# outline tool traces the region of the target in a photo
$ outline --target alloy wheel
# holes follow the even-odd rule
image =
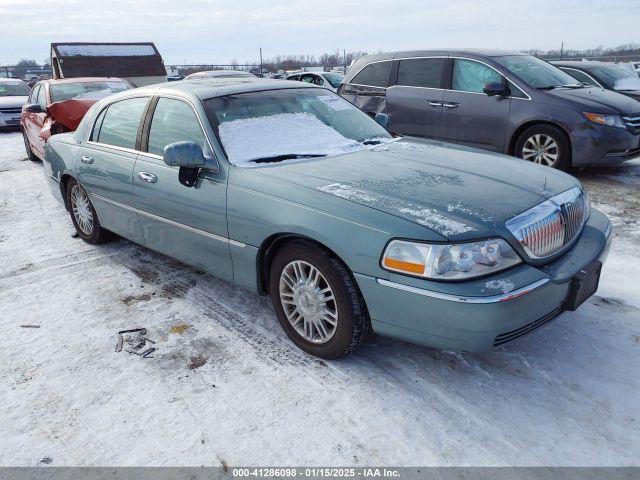
[[[92,235],[94,220],[93,215],[89,200],[84,190],[77,184],[72,187],[70,196],[72,211],[77,224],[81,231],[86,235]]]
[[[551,167],[553,167],[558,163],[559,155],[559,148],[555,139],[549,135],[543,134],[534,134],[525,141],[522,150],[522,159]]]
[[[326,279],[318,269],[309,263],[301,260],[295,260],[286,265],[280,274],[279,289],[280,300],[288,321],[298,334],[307,341],[317,344],[327,343],[335,334],[338,321],[338,312],[335,297],[331,287]]]

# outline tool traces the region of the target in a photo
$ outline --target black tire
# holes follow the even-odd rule
[[[304,240],[293,240],[282,246],[275,256],[271,265],[269,275],[269,292],[280,324],[293,343],[307,353],[325,359],[335,359],[349,354],[357,350],[372,334],[371,323],[365,302],[352,274],[341,261],[312,242]],[[335,329],[332,337],[324,343],[314,343],[304,338],[289,321],[280,298],[280,279],[284,269],[294,261],[305,262],[313,266],[321,273],[331,289],[335,300],[332,304],[338,313]]]
[[[25,147],[26,154],[28,159],[35,162],[40,162],[41,160],[32,150],[29,143],[28,139],[24,131],[25,130],[20,129],[22,134]]]
[[[95,244],[99,244],[109,240],[111,236],[109,232],[101,227],[95,210],[86,191],[83,188],[75,179],[71,178],[67,183],[66,190],[67,203],[72,221],[78,236],[88,243]],[[81,228],[74,212],[74,202],[72,198],[74,194],[74,189],[78,189],[85,196],[88,203],[88,210],[91,215],[91,228]]]
[[[514,155],[521,158],[564,171],[568,170],[571,166],[571,148],[570,143],[565,133],[557,127],[545,124],[540,124],[529,127],[521,133],[516,141],[514,149]],[[548,137],[552,139],[556,146],[557,158],[552,166],[550,165],[542,158],[539,162],[532,159],[525,158],[525,144],[536,135],[540,135],[544,137]],[[549,152],[553,152],[552,148]],[[530,155],[532,153],[526,152]]]

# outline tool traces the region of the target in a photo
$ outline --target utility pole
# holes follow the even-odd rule
[[[260,46],[259,50],[260,60],[260,75],[262,78],[263,74],[263,62],[262,53],[262,49]]]
[[[343,49],[343,62],[344,72],[346,75],[346,49]]]
[[[560,60],[562,60],[563,56],[563,45],[564,45],[562,41],[561,43],[560,56]]]

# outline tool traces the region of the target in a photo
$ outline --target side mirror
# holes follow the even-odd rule
[[[23,108],[25,108],[25,112],[32,113],[45,113],[45,109],[43,109],[41,105],[37,103],[32,103],[34,104],[28,104]]]
[[[377,123],[386,128],[387,128],[389,121],[389,115],[384,113],[376,113],[375,117],[374,118]]]
[[[214,173],[219,171],[219,166],[216,159],[205,157],[201,148],[197,143],[190,141],[180,141],[168,145],[164,148],[163,159],[168,166],[176,166],[180,167],[179,174],[180,183],[188,187],[194,186],[200,169],[204,168],[213,171]]]
[[[484,85],[483,91],[486,95],[491,96],[508,96],[510,93],[508,87],[500,82],[491,82]]]

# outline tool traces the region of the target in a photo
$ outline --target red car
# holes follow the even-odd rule
[[[132,84],[125,80],[110,77],[106,78],[79,78],[48,80],[41,81],[34,85],[28,100],[22,109],[20,124],[28,157],[32,160],[43,159],[45,142],[51,135],[64,132],[74,131],[90,107],[99,100],[114,93],[134,88]]]

